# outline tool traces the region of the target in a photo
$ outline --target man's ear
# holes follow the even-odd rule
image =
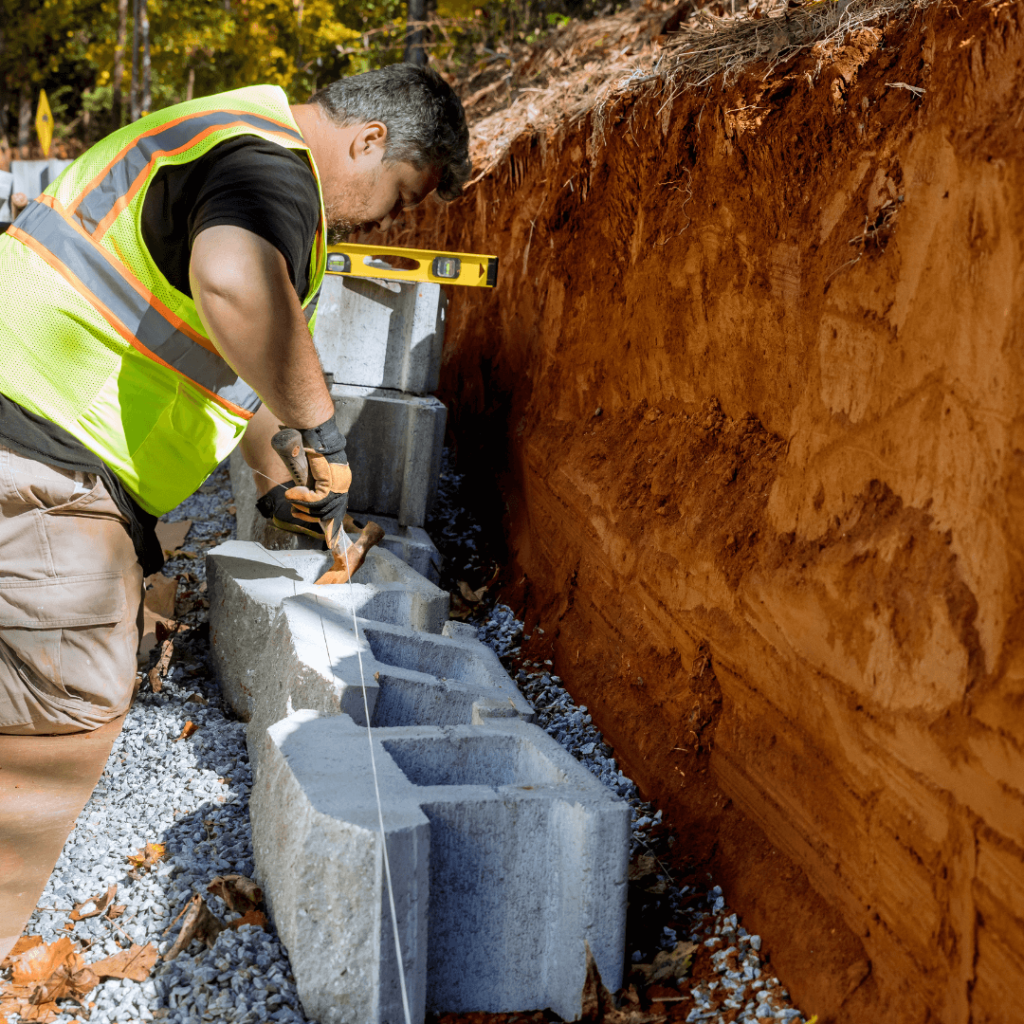
[[[379,121],[371,121],[361,126],[353,139],[352,148],[353,157],[360,159],[379,157],[383,158],[387,135],[387,128],[385,124]]]

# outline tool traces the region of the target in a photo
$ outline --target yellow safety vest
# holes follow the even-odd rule
[[[0,393],[64,428],[112,469],[143,508],[159,516],[191,494],[237,443],[260,400],[220,355],[206,334],[192,299],[167,283],[144,243],[140,219],[148,186],[161,167],[192,162],[226,139],[250,134],[305,154],[319,183],[319,175],[280,88],[258,85],[185,103],[154,113],[110,135],[69,166],[0,238]],[[309,286],[303,305],[311,332],[325,264],[325,221],[321,191],[320,227],[312,250]]]

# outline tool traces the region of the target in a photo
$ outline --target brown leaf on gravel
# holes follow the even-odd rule
[[[172,960],[195,940],[204,942],[207,948],[211,948],[216,940],[217,936],[226,926],[209,909],[201,895],[196,894],[190,901],[187,907],[179,934],[171,948],[164,957],[165,963]]]
[[[462,621],[468,619],[472,614],[472,606],[462,599],[460,595],[453,593],[450,596],[449,618]]]
[[[126,904],[111,904],[108,908],[105,917],[107,920],[114,921],[123,915],[126,909]]]
[[[143,947],[133,943],[128,950],[124,950],[89,966],[98,977],[107,978],[127,979],[139,982],[146,981],[159,956],[156,948],[151,942]]]
[[[588,943],[586,943],[586,975],[581,1000],[581,1014],[579,1021],[588,1024],[660,1024],[668,1019],[666,1014],[651,1014],[642,1011],[639,996],[635,988],[631,986],[620,994],[620,1004],[617,1008],[613,997],[602,982],[599,970]]]
[[[28,950],[43,944],[43,940],[39,935],[33,936],[25,936],[19,937],[5,958],[0,964],[0,970],[5,970],[11,967],[15,959],[19,957]]]
[[[165,850],[164,844],[154,843],[147,843],[144,848],[127,857],[128,862],[133,865],[133,869],[130,873],[134,878],[138,878],[141,872],[150,870],[164,856]]]
[[[686,976],[691,969],[693,954],[698,948],[696,943],[681,941],[673,950],[659,952],[651,965],[639,964],[634,966],[633,971],[644,976],[648,984],[669,983]]]
[[[192,720],[187,720],[180,734],[175,741],[176,742],[187,739],[197,731],[199,727]]]
[[[463,580],[458,580],[458,588],[463,599],[472,604],[479,603],[483,598],[487,592],[488,588],[486,585],[474,591],[467,582]]]
[[[245,876],[234,874],[224,876],[217,876],[207,885],[207,891],[221,898],[231,911],[246,914],[257,907],[263,900],[263,891],[254,881]]]
[[[242,917],[231,922],[227,926],[228,928],[237,929],[247,925],[253,925],[261,928],[266,929],[268,922],[266,915],[261,911],[253,909],[246,912]]]
[[[61,1012],[56,1000],[71,998],[81,1003],[83,998],[99,981],[97,975],[85,964],[84,959],[67,936],[51,944],[39,942],[28,944],[34,936],[12,949],[12,954],[3,962],[11,969],[12,981],[0,986],[0,1014],[17,1013],[22,1021],[51,1022]]]
[[[108,908],[116,895],[118,886],[112,883],[104,894],[99,895],[81,903],[76,903],[70,915],[71,921],[75,922],[103,914]]]
[[[76,955],[76,950],[70,938],[62,937],[52,944],[40,943],[32,946],[12,960],[12,981],[15,986],[32,985],[46,980],[63,964]]]

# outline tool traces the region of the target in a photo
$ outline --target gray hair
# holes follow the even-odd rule
[[[309,102],[317,104],[334,123],[341,127],[380,120],[387,128],[384,158],[391,162],[408,162],[418,170],[430,166],[441,172],[437,193],[444,200],[457,199],[472,169],[468,151],[469,133],[462,104],[452,88],[432,69],[403,62],[341,79],[313,94]]]

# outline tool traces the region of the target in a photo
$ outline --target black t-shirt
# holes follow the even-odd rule
[[[266,239],[284,254],[296,292],[303,301],[308,293],[311,251],[319,223],[320,197],[312,169],[301,155],[253,136],[242,136],[219,144],[201,159],[159,171],[150,185],[141,212],[143,239],[158,267],[172,286],[190,296],[189,261],[194,238],[203,228],[223,224],[238,225]],[[153,529],[156,520],[137,505],[110,469],[68,432],[0,394],[0,443],[25,456],[53,466],[99,474],[124,516],[145,573],[158,571],[163,560]]]
[[[156,175],[147,192],[141,218],[143,239],[157,265],[172,286],[190,297],[189,262],[194,238],[207,227],[226,224],[242,227],[266,239],[284,255],[297,294],[304,301],[308,292],[311,251],[319,223],[320,203],[316,179],[306,159],[298,153],[254,136],[241,136],[220,143],[202,158],[180,166],[165,166]]]

